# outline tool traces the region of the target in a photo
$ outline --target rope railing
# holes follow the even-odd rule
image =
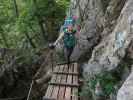
[[[42,70],[48,61],[49,58],[51,58],[52,70],[52,72],[54,68],[52,67],[54,67],[54,63],[53,54],[54,50],[52,50],[54,49],[50,50],[46,57],[46,58],[39,69],[38,69],[36,74],[34,75],[33,79],[36,78]],[[30,87],[27,98],[26,100],[30,100],[30,98],[32,90],[34,84],[34,80],[32,80],[31,85],[30,83]]]
[[[30,98],[31,93],[34,82],[33,79],[30,85],[29,94],[28,92],[27,100],[31,99]]]
[[[34,76],[33,78],[36,78],[40,72],[41,72],[48,61],[49,58],[53,59],[51,60],[52,68],[53,71],[53,62],[54,62],[53,58],[53,54],[54,50],[50,50],[46,57],[46,58],[43,63],[42,63],[40,67],[37,71],[37,72]]]

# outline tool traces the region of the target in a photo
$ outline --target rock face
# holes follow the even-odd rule
[[[132,93],[133,89],[133,71],[124,83],[120,90],[118,91],[117,100],[133,100],[133,91]]]
[[[88,63],[88,67],[85,68],[85,71],[89,72],[91,68],[92,72],[96,72],[104,70],[111,70],[117,67],[117,66],[121,60],[125,55],[126,51],[126,49],[129,45],[131,43],[132,37],[130,30],[131,31],[130,26],[131,28],[131,22],[129,14],[131,15],[131,13],[129,10],[127,13],[126,9],[127,11],[126,7],[124,7],[126,0],[100,0],[99,1],[95,0],[72,0],[71,10],[71,14],[79,16],[80,20],[81,18],[81,23],[82,27],[81,32],[78,37],[78,45],[75,49],[74,54],[73,52],[72,58],[76,58],[77,59],[83,55],[86,51],[92,50],[93,53],[92,54],[91,58]]]
[[[126,1],[126,0],[90,0],[71,0],[70,11],[68,12],[72,15],[74,15],[78,16],[81,22],[80,24],[81,26],[81,30],[80,34],[77,34],[78,42],[76,47],[75,48],[71,58],[75,60],[77,60],[83,56],[83,55],[89,53],[87,52],[92,52],[93,48],[97,45],[98,45],[101,40],[105,41],[104,40],[104,38],[105,38],[113,31],[115,26],[117,22],[116,20],[117,20],[120,15],[120,13]]]
[[[129,59],[133,59],[133,0],[71,0],[71,6],[70,13],[73,15],[78,15],[81,20],[81,26],[82,28],[80,33],[78,36],[78,44],[75,49],[72,56],[72,59],[76,59],[86,57],[82,55],[86,55],[92,53],[92,54],[88,62],[88,63],[83,69],[84,74],[87,75],[87,73],[90,77],[91,75],[100,73],[104,71],[110,71],[115,70],[117,69],[119,64],[121,64],[123,59],[126,57]],[[120,100],[133,100],[132,87],[133,86],[132,79],[133,74],[131,74],[122,87],[119,91],[117,99]],[[129,84],[129,86],[126,85]]]
[[[120,62],[125,56],[127,53],[127,49],[132,41],[133,37],[132,32],[132,19],[133,15],[132,10],[132,0],[128,0],[121,12],[119,17],[116,22],[117,22],[116,26],[114,28],[113,32],[108,35],[107,37],[103,38],[101,42],[95,48],[93,51],[92,56],[88,63],[88,70],[90,69],[96,71],[94,70],[98,68],[93,68],[90,67],[97,66],[100,70],[98,71],[105,70],[112,70],[116,68]]]
[[[80,33],[78,37],[78,46],[76,47],[72,57],[77,59],[82,56],[85,52],[90,50],[91,49],[93,53],[92,54],[91,58],[88,63],[88,69],[86,71],[90,70],[90,68],[95,71],[95,69],[100,71],[101,70],[110,70],[115,69],[121,60],[123,57],[124,59],[126,52],[127,54],[127,49],[131,43],[132,38],[132,3],[130,4],[131,1],[125,0],[98,0],[100,1],[94,0],[72,0],[71,10],[71,14],[79,16],[81,20],[81,24],[82,28]]]
[[[81,55],[90,50],[91,50],[92,47],[97,44],[100,38],[100,35],[98,31],[97,32],[98,27],[100,27],[101,27],[102,21],[103,21],[103,17],[102,17],[103,15],[102,5],[100,0],[99,1],[95,0],[72,0],[71,7],[71,11],[70,11],[72,15],[75,15],[79,17],[81,21],[81,26],[82,28],[80,34],[78,34],[78,45],[76,46],[72,56],[73,57],[71,58],[76,60],[81,57]],[[99,22],[99,26],[97,24],[97,22]],[[101,18],[102,19],[99,19],[97,18]]]

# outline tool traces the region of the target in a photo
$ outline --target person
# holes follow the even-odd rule
[[[73,30],[72,26],[69,26],[68,29],[64,34],[63,40],[64,42],[64,48],[65,56],[67,60],[68,66],[70,63],[70,58],[74,48],[76,44],[76,40],[75,36],[76,30]]]
[[[72,26],[66,26],[68,27],[64,27],[63,31],[60,35],[58,39],[57,39],[53,45],[56,46],[61,39],[63,39],[64,47],[64,51],[65,57],[69,66],[70,62],[70,58],[74,48],[76,44],[76,39],[74,35],[75,35],[76,31],[77,30],[74,30]]]
[[[80,32],[80,28],[77,22],[78,22],[78,17],[76,16],[69,16],[65,18],[64,24],[61,29],[63,29],[63,31],[61,31],[59,37],[58,38],[53,45],[56,46],[63,38],[64,47],[64,51],[65,57],[67,61],[67,62],[69,66],[70,60],[70,58],[74,48],[76,44],[76,37],[75,33],[79,33]]]

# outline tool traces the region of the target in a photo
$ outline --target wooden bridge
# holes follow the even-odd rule
[[[67,64],[61,65],[57,65],[54,69],[52,77],[46,92],[45,97],[44,95],[43,100],[79,100],[78,97],[78,86],[79,88],[78,79],[78,67],[77,63],[72,63],[68,66]]]

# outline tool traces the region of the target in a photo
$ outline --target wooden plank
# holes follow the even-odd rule
[[[55,74],[53,74],[51,81],[52,82],[56,82],[57,75]],[[60,67],[58,66],[56,66],[55,71],[57,71],[57,73],[60,69]]]
[[[58,65],[59,69],[60,70],[54,71],[53,70],[54,74],[56,71],[56,73],[63,72],[64,68],[64,65]]]
[[[68,70],[68,66],[67,64],[65,65],[60,65],[56,66],[55,70],[54,68],[53,76],[49,84],[50,84],[45,95],[46,98],[47,96],[47,98],[43,100],[78,100],[78,85],[79,87],[78,82],[78,70],[77,63],[73,63],[75,64],[70,64],[69,68]]]
[[[45,95],[46,98],[50,98],[53,90],[53,86],[51,85],[49,85]]]
[[[73,73],[72,68],[73,67],[71,63],[69,69],[69,73]]]
[[[66,87],[65,98],[64,100],[71,100],[71,87]]]
[[[78,67],[77,63],[75,63],[73,64],[74,68],[74,72],[77,73],[78,73]]]
[[[64,72],[68,72],[69,68],[68,70],[68,65],[66,63]]]
[[[73,87],[72,90],[72,100],[78,100],[78,88]],[[78,76],[73,76],[73,84],[78,84]]]
[[[60,83],[61,81],[62,75],[57,75],[57,78],[56,83]]]
[[[57,100],[55,98],[51,98],[43,97],[43,100]]]
[[[59,66],[57,65],[54,69],[54,71],[59,71]]]
[[[65,74],[78,75],[78,72],[74,73],[74,64],[70,64],[69,70],[68,67],[69,66],[65,65],[65,71],[60,71],[62,70],[58,71],[54,71],[55,74]],[[76,68],[75,69],[76,71]]]
[[[56,83],[60,83],[62,78],[62,75],[57,75]],[[59,71],[63,71],[64,67],[64,66],[61,65]],[[56,92],[58,96],[59,87],[60,86],[55,86],[58,87],[58,90],[57,88]]]
[[[45,98],[50,98],[52,95],[53,89],[54,91],[54,86],[50,85],[49,85],[45,95]],[[52,82],[56,82],[57,75],[53,75],[51,81]],[[57,65],[55,68],[55,71],[58,71],[59,69],[59,67]]]
[[[71,87],[66,87],[65,98],[65,100],[71,100]],[[71,84],[72,82],[72,75],[68,75],[67,82],[67,84]]]
[[[65,82],[51,82],[50,85],[57,85],[62,86],[66,86],[69,87],[67,86],[72,87],[79,87],[78,80],[78,76],[76,75],[71,76],[73,75],[66,75],[66,79],[67,77],[69,78],[65,80],[69,80]],[[62,76],[63,76],[63,75],[62,74]]]
[[[58,95],[58,100],[64,100],[65,90],[66,89],[65,86],[60,86],[60,89]],[[62,75],[61,83],[65,83],[67,80],[66,81],[67,77],[66,75]],[[64,68],[63,71],[66,72],[66,68],[64,64]]]
[[[73,75],[73,85],[77,84],[78,86],[78,76]]]
[[[60,65],[60,70],[56,73],[63,72],[64,69],[64,65]]]
[[[59,85],[55,85],[54,88],[52,95],[52,98],[56,98],[56,100],[58,95],[59,89]],[[61,79],[61,75],[57,75],[56,83],[60,83]]]
[[[59,86],[53,86],[53,91],[51,97],[56,99],[58,94]],[[56,79],[53,81],[57,82],[57,80],[58,76],[57,75],[53,75],[56,76]]]
[[[53,92],[51,97],[55,99],[56,100],[57,100],[58,93],[59,89],[59,86],[54,86]]]
[[[63,83],[59,83],[53,82],[55,83],[49,83],[49,85],[60,86],[73,87],[79,87],[79,84],[71,84],[73,83],[69,84],[65,82],[66,83],[61,82]]]
[[[62,75],[61,74],[57,74],[57,78],[56,83],[60,83],[62,78]],[[63,69],[62,65],[60,68],[60,71],[64,70]]]
[[[78,88],[72,88],[72,100],[78,100]]]
[[[46,93],[45,98],[51,98],[52,95],[54,90],[54,86],[53,85],[49,85],[47,90]],[[57,75],[53,75],[52,80],[51,78],[51,82],[56,82]]]
[[[59,90],[59,86],[57,85],[58,86],[54,86],[53,92],[51,97],[56,99],[57,100]],[[56,83],[60,83],[61,81],[61,75],[55,75],[54,73],[54,76],[56,76],[56,80],[55,81]],[[63,66],[62,65],[60,66],[56,66],[59,67],[58,70],[58,71],[62,71],[63,70]]]
[[[54,73],[50,82],[52,82],[50,83],[56,82],[57,75],[55,74]]]
[[[60,88],[59,86],[55,86],[55,91],[54,89],[53,97],[57,99],[55,100],[58,100],[58,95]],[[57,75],[57,77],[56,82],[59,83],[61,82],[62,76],[63,75]],[[58,66],[60,67],[59,71],[63,71],[64,67],[65,66],[60,65],[62,66]]]
[[[67,84],[71,84],[72,82],[72,75],[68,75],[67,82]]]
[[[53,72],[54,74],[58,74],[69,75],[67,74],[72,75],[80,75],[78,73],[70,72]]]
[[[65,86],[60,86],[60,89],[58,95],[58,100],[64,100],[65,90],[66,89]],[[62,77],[62,81],[60,82],[66,82],[66,75],[63,75]]]
[[[45,95],[45,98],[50,98],[52,94],[54,87],[53,85],[49,85]],[[51,82],[56,82],[56,75],[53,75],[52,80],[51,78]]]
[[[57,63],[57,65],[66,65],[67,63],[68,62],[63,62],[61,63]],[[69,63],[76,63],[78,61],[72,61]]]

